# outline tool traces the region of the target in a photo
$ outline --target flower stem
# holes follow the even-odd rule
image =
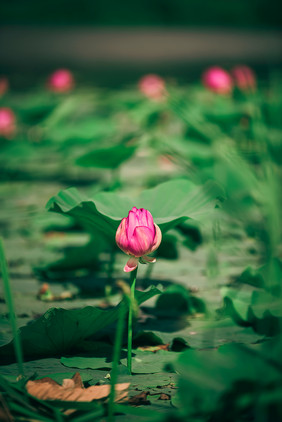
[[[8,269],[6,261],[2,240],[0,237],[0,266],[2,274],[6,302],[8,307],[10,321],[14,339],[14,346],[18,367],[19,375],[23,377],[24,375],[23,361],[23,357],[20,340],[19,335],[17,330],[17,326],[15,310],[12,292],[11,289],[9,276]]]
[[[130,283],[130,301],[129,305],[128,326],[128,346],[127,361],[127,365],[129,373],[131,376],[132,368],[132,329],[133,313],[135,305],[135,287],[137,275],[137,268],[131,272]]]
[[[111,374],[111,388],[109,400],[108,411],[108,422],[113,422],[114,418],[114,412],[115,390],[115,386],[117,382],[118,374],[118,367],[120,356],[120,352],[122,344],[122,340],[125,320],[127,308],[123,302],[121,302],[120,306],[116,332],[114,348],[113,357],[112,369]]]

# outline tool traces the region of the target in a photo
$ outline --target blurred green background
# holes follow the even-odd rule
[[[79,1],[59,0],[40,1],[34,0],[1,0],[0,23],[5,24],[73,24],[111,26],[137,26],[151,25],[162,26],[206,26],[266,28],[272,27],[281,28],[281,2],[260,0],[239,0],[233,1],[219,0],[215,1],[205,0],[137,0],[133,2],[129,0],[118,1],[110,0],[83,0]]]

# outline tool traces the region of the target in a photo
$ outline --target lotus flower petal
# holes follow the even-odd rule
[[[156,258],[155,257],[143,256],[142,255],[142,260],[148,263],[154,263],[156,262]]]
[[[136,213],[137,209],[134,207],[129,213],[127,219],[127,233],[128,239],[131,239],[133,235],[135,228],[139,225],[138,222],[137,214]]]
[[[156,224],[154,224],[155,228],[155,236],[152,247],[148,253],[150,253],[156,250],[159,246],[161,242],[162,238],[162,234],[160,229],[158,225]]]
[[[145,254],[150,250],[154,240],[155,234],[150,228],[142,226],[140,226],[135,228],[134,233],[131,239],[130,240],[130,251],[134,256],[139,257],[143,256]]]
[[[130,257],[125,266],[124,267],[124,271],[126,272],[130,272],[136,269],[138,265],[138,258],[134,257]]]

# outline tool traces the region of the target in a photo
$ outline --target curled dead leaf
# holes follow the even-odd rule
[[[74,295],[71,291],[66,290],[57,295],[53,294],[48,283],[44,283],[40,288],[39,293],[38,291],[37,297],[38,299],[46,302],[55,301],[61,301],[65,300],[72,299]]]
[[[147,399],[148,394],[149,396],[149,391],[144,391],[140,393],[139,393],[136,395],[129,398],[128,403],[133,406],[145,405],[149,405],[152,403],[148,400]]]
[[[107,384],[103,385],[91,386],[87,388],[84,388],[80,374],[76,373],[72,379],[64,379],[62,386],[50,378],[48,377],[37,380],[27,382],[26,386],[28,393],[42,400],[50,400],[73,401],[90,402],[94,400],[99,400],[107,398],[110,393],[111,386]],[[116,384],[115,388],[116,396],[115,401],[120,402],[127,401],[129,383],[123,383],[119,384]]]
[[[157,399],[160,400],[169,400],[171,399],[171,395],[165,393],[161,393],[159,398]]]

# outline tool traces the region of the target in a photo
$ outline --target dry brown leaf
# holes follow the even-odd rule
[[[51,400],[74,401],[80,401],[91,402],[89,401],[104,399],[109,396],[111,387],[109,384],[105,385],[91,386],[85,389],[79,373],[76,373],[72,379],[64,379],[62,385],[47,377],[39,380],[31,381],[27,382],[26,386],[28,393],[42,400]],[[116,384],[115,388],[116,396],[115,401],[121,402],[122,401],[126,401],[128,397],[128,391],[129,383],[123,383],[121,384]]]
[[[50,239],[55,238],[55,239],[58,238],[62,238],[66,237],[66,234],[62,232],[50,231],[45,233],[44,232],[44,237],[47,239],[52,238]]]
[[[46,302],[53,301],[61,301],[65,300],[72,299],[74,295],[72,292],[67,290],[60,293],[61,294],[55,295],[53,294],[48,283],[44,283],[40,288],[38,293],[37,296],[38,299]]]
[[[136,349],[144,351],[150,351],[154,353],[155,353],[159,350],[164,350],[169,351],[169,342],[168,344],[151,346],[141,346]]]
[[[9,410],[8,406],[2,394],[0,394],[0,421],[5,422],[13,422],[14,420],[14,419],[11,414]]]

